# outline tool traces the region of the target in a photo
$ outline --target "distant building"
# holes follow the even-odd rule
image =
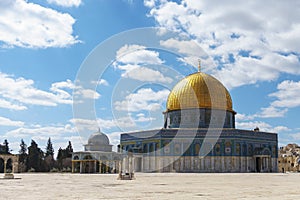
[[[278,142],[276,133],[261,132],[257,127],[254,131],[235,129],[235,116],[236,112],[233,110],[231,97],[228,91],[218,80],[211,76],[199,71],[188,76],[178,82],[170,93],[167,101],[166,110],[164,113],[164,124],[162,129],[144,131],[130,132],[121,134],[120,145],[121,152],[125,155],[131,152],[134,156],[134,171],[137,172],[277,172]]]
[[[119,153],[112,151],[112,145],[110,145],[109,138],[103,133],[99,131],[93,134],[89,137],[88,142],[84,147],[84,151],[81,151],[72,153],[72,172],[75,173],[118,173],[119,169],[119,164],[123,156]]]
[[[281,172],[300,172],[300,146],[296,144],[288,144],[288,145],[284,147],[280,147],[279,151],[278,160],[278,171]]]

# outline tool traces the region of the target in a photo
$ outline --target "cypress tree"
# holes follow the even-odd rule
[[[20,154],[19,159],[20,162],[25,163],[25,162],[27,155],[27,146],[22,138],[21,140],[19,154]]]
[[[3,144],[4,146],[4,153],[6,154],[10,154],[9,144],[7,140],[8,139],[5,139]]]
[[[70,140],[66,149],[66,155],[67,153],[66,157],[68,158],[71,158],[72,156],[72,154],[73,150],[72,145]]]
[[[54,154],[54,151],[53,146],[51,140],[51,138],[49,137],[46,148],[46,151],[45,156],[47,157],[48,156],[52,156],[53,158]]]

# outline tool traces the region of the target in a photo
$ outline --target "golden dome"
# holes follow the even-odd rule
[[[233,111],[232,106],[232,102],[231,97],[229,93],[225,87],[218,80],[211,76],[207,74],[201,72],[197,72],[186,77],[177,83],[170,93],[168,97],[167,104],[167,111],[195,108],[211,108],[224,110]]]

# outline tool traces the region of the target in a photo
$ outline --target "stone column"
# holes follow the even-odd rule
[[[270,172],[273,172],[272,165],[272,157],[269,157],[269,168]]]
[[[132,157],[132,173],[136,172],[135,171],[135,167],[133,167],[137,164],[135,164],[136,160],[135,162],[135,157]]]
[[[83,171],[83,161],[80,161],[80,173],[84,172]]]
[[[114,164],[113,173],[117,173],[117,161],[116,160],[112,162],[114,162]]]
[[[203,172],[204,170],[204,157],[200,157],[200,171]]]
[[[212,173],[215,169],[214,162],[214,156],[210,156],[211,158],[211,165],[210,170]]]
[[[124,168],[126,169],[124,169],[125,173],[129,173],[129,160],[128,155],[125,159],[125,161]]]
[[[94,172],[95,174],[97,172],[96,168],[97,170],[97,160],[95,160],[94,163]]]
[[[72,173],[74,173],[74,162],[76,161],[72,161]]]
[[[4,163],[4,173],[5,175],[7,168],[6,170],[7,160],[5,158]]]
[[[122,160],[120,160],[119,162],[118,160],[119,168],[119,172],[118,179],[122,179]]]
[[[161,157],[159,157],[158,159],[158,163],[159,167],[158,165],[159,170],[158,168],[159,172],[163,172],[163,162],[162,164],[163,161]]]
[[[128,169],[129,173],[132,173],[133,172],[132,167],[132,161],[133,157],[129,157],[128,160]]]
[[[102,170],[102,160],[99,160],[99,172],[100,174],[103,173]]]
[[[221,156],[221,160],[220,158],[219,155],[218,157],[221,161],[221,168],[220,172],[225,172],[227,169],[227,164],[226,166],[224,156]]]
[[[142,155],[141,162],[141,172],[145,172],[144,165],[145,159],[144,161],[145,157],[143,156]]]
[[[18,165],[19,162],[17,158],[14,162],[14,163],[13,167],[14,165],[13,171],[14,173],[18,173],[19,171],[19,163]]]
[[[106,163],[106,167],[105,172],[107,173],[109,170],[109,161],[104,162]]]
[[[184,169],[184,158],[182,157],[180,157],[179,161],[180,159],[180,171],[182,172]]]

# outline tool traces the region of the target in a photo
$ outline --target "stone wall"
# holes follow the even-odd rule
[[[184,156],[178,157],[172,156],[166,157],[168,156],[144,156],[142,159],[141,166],[134,165],[136,168],[141,169],[142,172],[205,172],[212,173],[241,172],[245,173],[250,172],[277,172],[278,167],[277,164],[277,158],[265,157],[258,157],[260,158],[252,157],[230,156],[207,156],[203,157],[195,156]],[[135,171],[141,171],[136,169],[135,169]]]

